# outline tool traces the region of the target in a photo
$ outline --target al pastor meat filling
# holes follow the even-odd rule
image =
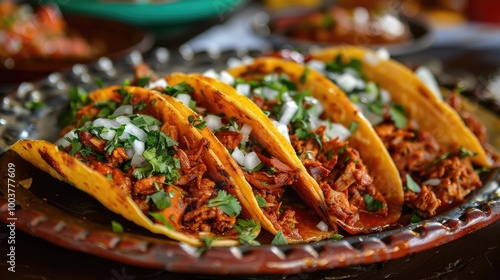
[[[291,168],[276,158],[269,155],[265,149],[250,137],[253,128],[234,117],[230,117],[223,114],[215,114],[205,107],[202,100],[196,100],[192,98],[194,90],[188,83],[183,82],[176,85],[166,86],[161,92],[175,97],[200,115],[198,116],[190,116],[190,121],[192,125],[200,129],[208,127],[224,146],[239,165],[247,181],[251,186],[258,203],[266,216],[277,230],[281,230],[286,236],[300,237],[297,227],[298,222],[295,216],[295,211],[291,209],[282,209],[281,200],[286,189],[298,180],[298,171]]]
[[[148,110],[155,103],[136,98],[123,89],[113,92],[113,97],[103,101],[86,100],[86,104],[73,113],[77,118],[78,127],[70,126],[65,130],[65,134],[57,143],[61,149],[78,158],[90,167],[115,182],[120,190],[131,197],[142,211],[154,221],[181,232],[196,233],[221,236],[234,234],[241,208],[238,200],[224,190],[224,184],[213,180],[207,175],[207,167],[202,160],[202,154],[208,150],[209,142],[204,137],[196,143],[187,143],[181,139],[177,127],[169,123],[164,123],[149,114],[156,109]]]
[[[384,143],[395,163],[402,179],[405,190],[404,196],[406,205],[416,210],[419,215],[423,218],[431,217],[464,200],[465,196],[473,190],[481,186],[482,184],[470,161],[472,153],[460,147],[452,151],[444,151],[433,136],[429,132],[419,129],[418,125],[407,113],[404,107],[392,101],[389,93],[372,82],[367,80],[361,69],[361,61],[354,59],[347,61],[342,61],[340,54],[332,61],[325,64],[318,61],[309,61],[310,65],[323,72],[342,89],[369,120]]]
[[[236,79],[234,86],[239,92],[249,97],[271,118],[278,129],[286,139],[290,141],[296,153],[310,174],[319,184],[323,192],[330,212],[348,225],[352,225],[358,221],[360,212],[383,217],[387,216],[388,210],[386,200],[373,184],[373,179],[368,173],[367,168],[363,163],[357,150],[350,148],[348,138],[357,127],[357,123],[352,123],[350,129],[325,118],[323,105],[307,91],[298,91],[299,86],[284,74],[275,73],[266,75],[250,73],[250,76]],[[301,79],[307,79],[307,67]]]

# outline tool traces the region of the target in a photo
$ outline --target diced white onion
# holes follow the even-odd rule
[[[178,94],[176,97],[177,99],[185,105],[189,107],[191,99],[191,96],[187,94]]]
[[[246,155],[245,154],[244,163],[244,167],[248,169],[253,169],[258,166],[261,162],[256,153],[255,152],[251,152]]]
[[[149,131],[154,131],[159,130],[159,126],[157,125],[150,125],[152,126],[148,126]]]
[[[314,59],[307,62],[307,66],[317,71],[322,72],[325,70],[325,64],[324,62],[319,60],[314,60]]]
[[[55,145],[59,146],[63,146],[65,149],[71,143],[64,138],[67,138],[71,140],[72,140],[78,137],[77,132],[76,134],[75,130],[71,130],[71,131],[65,134],[62,138],[58,139],[55,143]]]
[[[202,113],[206,111],[206,108],[200,106],[196,106],[195,109],[196,111]]]
[[[145,150],[145,143],[141,141],[137,140],[134,140],[132,144],[132,147],[135,154],[139,154],[142,155]]]
[[[438,84],[434,76],[430,70],[427,67],[423,66],[419,66],[415,71],[416,76],[425,84],[428,86],[428,87],[434,94],[438,99],[442,101],[443,97]]]
[[[247,65],[249,65],[253,63],[254,59],[255,58],[248,56],[246,56],[242,58],[242,64]]]
[[[391,97],[389,93],[386,89],[381,89],[380,91],[381,99],[384,105],[385,104],[389,104],[391,101]]]
[[[279,79],[279,75],[276,73],[272,73],[267,75],[262,78],[266,81],[271,82],[277,82]]]
[[[352,92],[355,88],[358,82],[358,79],[353,76],[352,74],[348,73],[343,73],[337,80],[337,84],[345,91],[348,93]]]
[[[109,129],[105,132],[102,132],[99,136],[103,139],[108,141],[114,139],[112,138],[116,135],[116,131],[114,130]]]
[[[118,116],[119,117],[115,118],[115,121],[121,124],[124,124],[131,123],[131,122],[130,118],[123,116]]]
[[[142,167],[146,166],[147,162],[143,155],[142,154],[138,154],[136,153],[132,158],[131,162],[131,166],[136,167]]]
[[[370,103],[374,102],[377,98],[377,93],[371,92],[363,92],[358,94],[361,102],[364,103]]]
[[[390,59],[390,55],[389,51],[385,48],[381,48],[376,51],[376,55],[380,60],[385,61]]]
[[[234,160],[240,165],[243,166],[245,162],[245,155],[237,148],[235,149],[234,149],[231,155]]]
[[[340,74],[331,72],[327,72],[325,73],[327,77],[331,80],[335,82],[337,82],[340,77]]]
[[[131,148],[125,148],[126,153],[129,158],[132,158],[135,154],[133,149]]]
[[[168,86],[168,82],[163,78],[161,78],[157,80],[152,82],[149,82],[146,88],[150,89],[161,88],[163,89],[167,87]]]
[[[240,131],[243,136],[243,141],[246,142],[249,140],[249,136],[253,128],[253,127],[248,124],[244,124],[241,128]]]
[[[119,107],[114,111],[112,115],[116,116],[129,115],[133,114],[133,109],[132,105],[124,105]]]
[[[292,97],[290,96],[289,92],[284,92],[281,96],[282,101],[285,102],[289,101],[293,101]]]
[[[311,130],[315,130],[321,126],[324,125],[326,126],[327,124],[327,122],[323,120],[319,120],[316,116],[310,116],[309,123],[310,128]]]
[[[277,128],[280,133],[281,134],[286,138],[289,143],[290,141],[288,126],[273,120],[273,123]]]
[[[234,68],[239,66],[242,65],[242,61],[239,59],[235,57],[230,57],[227,61],[227,67],[230,68]]]
[[[250,93],[250,88],[251,90],[250,84],[237,84],[235,90],[236,88],[236,91],[246,96],[248,96]]]
[[[346,140],[351,136],[351,132],[346,128],[342,125],[337,123],[331,123],[327,125],[327,128],[325,133],[330,139],[334,139],[338,137],[338,140],[342,142]]]
[[[120,123],[117,122],[117,121],[105,118],[97,118],[99,119],[95,119],[92,123],[92,126],[97,127],[105,127],[109,129],[112,128],[118,128],[120,127]]]
[[[147,135],[143,130],[132,124],[125,124],[125,128],[122,135],[118,138],[121,140],[124,140],[130,137],[131,135],[135,136],[141,141],[145,142],[147,137]]]
[[[325,232],[328,231],[328,226],[324,221],[320,221],[317,225],[317,228],[321,231]]]
[[[440,184],[442,180],[438,178],[432,178],[427,180],[423,182],[422,181],[422,185],[436,186]]]
[[[376,66],[380,61],[378,57],[377,56],[372,54],[371,52],[367,52],[364,57],[364,61],[372,66]]]
[[[206,70],[208,71],[203,72],[203,75],[214,79],[218,79],[219,78],[219,74],[212,68],[210,69]]]
[[[207,127],[212,131],[216,130],[222,127],[222,124],[221,117],[214,115],[207,115],[204,119],[205,122]]]
[[[235,79],[231,74],[224,70],[220,72],[220,81],[221,81],[229,85],[233,85],[235,83]]]
[[[276,90],[268,87],[263,87],[262,90],[262,95],[268,100],[275,100],[279,93],[280,92]]]
[[[288,101],[284,103],[281,109],[281,116],[279,120],[279,122],[285,125],[288,125],[291,120],[296,112],[298,111],[298,104],[294,101]]]
[[[381,123],[384,119],[383,117],[379,115],[374,113],[368,109],[366,109],[363,113],[363,114],[368,121],[374,126],[375,126]]]

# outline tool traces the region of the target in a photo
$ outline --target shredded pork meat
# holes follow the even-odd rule
[[[456,204],[464,201],[466,195],[482,185],[478,175],[473,169],[470,157],[462,154],[457,150],[445,154],[440,148],[435,139],[428,132],[413,130],[409,128],[399,129],[391,122],[386,122],[375,127],[376,132],[380,137],[394,160],[401,176],[404,186],[408,186],[407,175],[411,177],[421,188],[419,192],[406,188],[404,196],[406,204],[417,211],[421,217],[428,218],[436,215]]]

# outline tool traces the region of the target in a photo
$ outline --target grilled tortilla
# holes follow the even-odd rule
[[[316,195],[315,200],[303,200],[316,208],[330,225],[339,225],[349,232],[353,233],[377,231],[396,222],[401,214],[403,199],[401,182],[394,164],[386,150],[368,122],[352,104],[346,96],[329,81],[315,71],[293,62],[274,58],[258,58],[251,64],[228,70],[236,79],[235,87],[240,89],[244,85],[249,85],[250,89],[246,94],[263,110],[269,113],[275,125],[268,128],[278,138],[290,161],[301,167],[299,185],[303,188],[310,188]],[[249,101],[245,96],[233,92],[232,97],[245,107],[249,107]],[[322,107],[321,112],[316,111],[318,106]],[[296,107],[290,113],[289,107]],[[221,87],[224,92],[231,92]]]
[[[241,243],[251,245],[259,244],[254,240],[260,232],[260,222],[263,218],[256,201],[251,189],[246,185],[238,183],[218,158],[210,141],[191,125],[185,115],[175,109],[176,106],[153,91],[137,87],[110,87],[92,92],[76,113],[76,121],[63,131],[64,136],[54,144],[41,140],[20,140],[11,147],[19,155],[56,178],[67,182],[94,197],[110,210],[155,233],[163,234],[173,239],[196,246],[208,245],[221,246]]]

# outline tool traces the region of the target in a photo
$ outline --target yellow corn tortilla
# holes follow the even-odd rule
[[[20,140],[10,148],[28,161],[55,178],[64,181],[93,196],[110,210],[155,233],[162,234],[176,240],[195,246],[201,246],[205,243],[199,238],[203,236],[195,233],[179,232],[153,222],[141,211],[132,198],[120,191],[114,182],[92,169],[76,158],[63,151],[59,151],[57,145],[41,140]],[[179,133],[179,144],[198,143],[203,137],[172,104],[168,102],[161,96],[153,91],[136,87],[126,87],[127,92],[132,94],[133,105],[143,101],[149,105],[141,113],[153,116],[162,122],[177,125]],[[260,217],[254,210],[257,203],[254,198],[251,189],[246,189],[244,185],[232,185],[227,175],[226,168],[221,164],[212,148],[207,146],[208,153],[204,153],[203,161],[207,167],[207,173],[215,181],[225,180],[228,184],[227,192],[234,194],[240,202],[243,216],[259,221]],[[107,101],[119,87],[110,87],[90,93],[89,97],[94,101]],[[212,246],[226,246],[239,244],[236,236],[221,237],[213,242]],[[154,104],[150,103],[154,100]]]
[[[409,69],[395,60],[390,59],[386,60],[378,58],[373,51],[357,47],[345,46],[346,47],[328,48],[311,53],[311,58],[327,62],[331,61],[340,54],[344,60],[356,59],[362,62],[362,69],[368,80],[373,82],[388,91],[393,101],[403,106],[411,117],[416,120],[420,128],[427,131],[433,135],[444,150],[449,151],[462,147],[477,154],[472,159],[473,163],[483,166],[490,167],[493,163],[492,159],[488,157],[477,138],[467,127],[461,119],[458,113],[449,106],[446,102],[442,101]]]

